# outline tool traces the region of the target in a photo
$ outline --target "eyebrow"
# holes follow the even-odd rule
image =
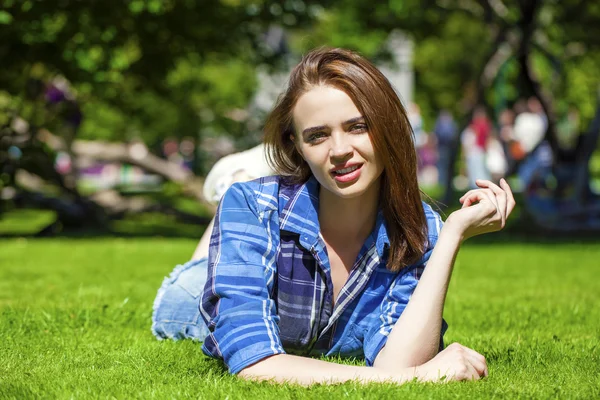
[[[321,131],[327,128],[326,124],[320,126],[310,127],[305,129],[302,131],[302,135],[304,135],[312,133]],[[360,122],[364,122],[364,118],[363,116],[359,116],[359,117],[352,118],[348,120],[343,122],[343,125],[350,125],[354,123]]]

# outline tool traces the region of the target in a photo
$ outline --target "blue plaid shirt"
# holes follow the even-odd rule
[[[382,212],[378,213],[375,227],[360,251],[353,268],[334,305],[330,265],[325,244],[319,233],[318,207],[319,185],[313,176],[305,184],[289,185],[281,177],[271,176],[248,182],[234,184],[224,195],[219,206],[211,239],[207,282],[199,309],[211,332],[203,344],[203,353],[223,360],[233,374],[269,356],[286,353],[306,356],[329,355],[364,357],[368,366],[372,365],[393,327],[409,301],[438,237],[442,222],[440,216],[424,203],[429,233],[428,249],[419,261],[397,273],[386,269],[388,238]]]

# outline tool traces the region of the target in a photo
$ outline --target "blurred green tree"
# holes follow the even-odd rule
[[[3,65],[0,75],[0,161],[2,165],[2,189],[14,188],[2,193],[18,203],[50,208],[58,212],[58,220],[49,230],[87,226],[106,226],[112,218],[122,216],[129,202],[118,196],[83,196],[76,183],[78,163],[74,161],[70,172],[58,174],[53,165],[58,152],[66,152],[74,160],[83,157],[136,164],[183,186],[185,192],[201,201],[201,180],[177,166],[146,153],[132,154],[130,146],[121,143],[141,139],[151,146],[168,136],[198,136],[201,131],[240,137],[246,133],[244,123],[234,115],[236,110],[245,108],[254,92],[256,84],[255,67],[261,63],[275,64],[287,51],[277,43],[269,43],[267,34],[273,25],[302,27],[312,21],[321,8],[312,1],[292,0],[279,2],[223,0],[191,1],[157,0],[134,0],[111,2],[63,0],[56,2],[0,0],[0,55]],[[80,139],[120,142],[112,145],[82,141]],[[19,173],[26,185],[19,185],[16,178]]]
[[[19,167],[68,192],[71,199],[81,197],[71,179],[51,172],[56,149],[73,153],[75,138],[126,141],[139,138],[152,145],[166,136],[195,136],[199,133],[242,137],[249,131],[242,114],[256,88],[256,65],[263,64],[285,67],[286,41],[269,41],[269,27],[282,26],[289,34],[292,54],[325,44],[356,49],[378,62],[389,59],[384,44],[390,32],[400,29],[415,38],[416,98],[430,127],[438,109],[448,108],[461,117],[465,127],[476,104],[485,103],[492,109],[523,96],[535,95],[541,99],[550,122],[547,137],[555,152],[559,151],[556,137],[557,111],[573,105],[579,110],[583,124],[591,124],[582,149],[585,176],[590,155],[598,142],[596,111],[600,55],[600,9],[592,2],[581,0],[393,0],[381,4],[363,0],[316,1],[210,0],[203,2],[164,0],[109,2],[64,0],[54,3],[31,0],[0,0],[0,58],[4,62],[0,77],[0,134],[11,140],[0,139],[0,163],[13,166],[3,176],[3,186],[14,185],[14,174]],[[73,97],[49,107],[45,84],[63,76]],[[191,183],[191,176],[153,161],[145,166],[171,180]],[[7,149],[16,145],[29,149],[16,163]],[[112,156],[133,162],[125,147],[113,147]],[[501,96],[496,89],[499,71],[503,71],[504,90]],[[581,178],[580,193],[590,193],[586,179]],[[106,219],[106,208],[99,208],[97,221]],[[188,187],[188,193],[198,193],[199,181]],[[26,121],[26,125],[14,123],[17,118]],[[90,148],[78,147],[79,151],[91,152]],[[453,175],[453,162],[446,171]],[[444,199],[448,204],[450,189]]]

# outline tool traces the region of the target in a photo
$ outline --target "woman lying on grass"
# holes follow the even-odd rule
[[[307,54],[291,74],[289,84],[265,124],[265,145],[270,163],[279,175],[233,185],[223,196],[216,215],[208,256],[179,267],[164,283],[156,299],[153,320],[153,331],[158,338],[204,340],[203,350],[207,355],[222,359],[232,373],[245,378],[305,384],[322,383],[390,381],[400,383],[416,378],[423,381],[477,379],[487,375],[486,361],[480,353],[456,343],[443,349],[442,338],[445,328],[442,313],[453,264],[461,242],[473,236],[502,229],[515,204],[507,182],[478,181],[479,189],[469,191],[461,198],[462,208],[449,216],[442,228],[442,218],[420,199],[416,170],[417,161],[406,112],[389,82],[371,63],[351,51],[319,49]],[[312,358],[323,354],[365,358],[366,366],[343,365]]]

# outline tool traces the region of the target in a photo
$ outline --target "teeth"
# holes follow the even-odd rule
[[[350,173],[351,172],[359,168],[359,166],[354,166],[352,167],[351,167],[339,170],[336,170],[335,173],[339,175],[344,174]]]

